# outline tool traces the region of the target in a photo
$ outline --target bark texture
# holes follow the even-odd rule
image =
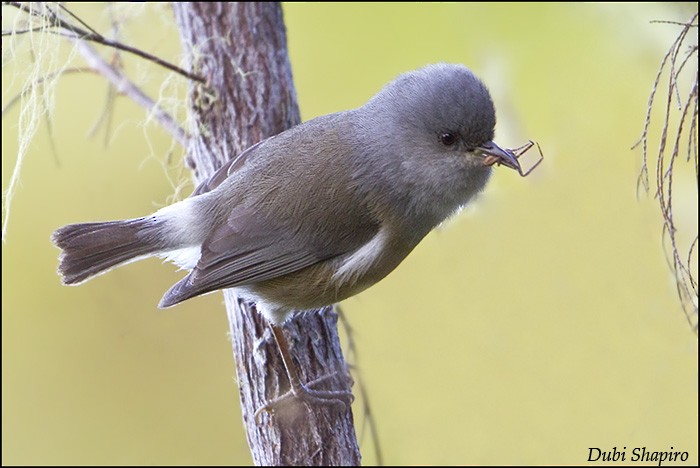
[[[185,163],[193,169],[196,182],[204,181],[221,165],[258,141],[278,133],[300,122],[286,42],[286,35],[281,6],[277,3],[203,3],[174,3],[173,7],[180,32],[187,69],[207,79],[206,85],[192,83],[189,93],[190,136]],[[257,422],[254,414],[265,402],[286,391],[289,385],[280,356],[263,317],[257,313],[254,305],[245,303],[228,290],[224,294],[230,326],[231,339],[236,363],[243,417],[254,462],[258,465],[358,465],[360,460],[351,411],[332,406],[308,406],[302,403],[294,404],[272,414],[263,414]],[[318,313],[308,313],[296,317],[284,326],[303,382],[310,382],[330,373],[336,375],[315,387],[349,391],[351,385],[338,340],[336,314],[330,307]]]

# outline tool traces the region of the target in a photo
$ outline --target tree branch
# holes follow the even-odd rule
[[[664,71],[668,70],[667,88],[665,88],[664,113],[655,167],[656,184],[654,196],[657,198],[663,221],[662,232],[662,246],[668,262],[676,278],[677,290],[685,316],[694,333],[698,335],[698,284],[693,261],[693,253],[697,245],[698,234],[696,230],[693,242],[688,246],[687,261],[681,253],[682,248],[674,219],[673,196],[673,177],[677,160],[683,153],[682,145],[686,144],[685,152],[688,163],[694,155],[695,174],[698,174],[698,153],[697,130],[698,108],[698,70],[685,68],[687,64],[697,60],[698,52],[698,44],[687,44],[686,38],[691,37],[690,32],[698,27],[696,12],[691,19],[685,23],[673,21],[653,21],[651,22],[681,26],[682,28],[662,59],[649,97],[642,135],[632,148],[642,146],[642,164],[637,185],[649,192],[649,148],[653,104],[660,100],[657,95]],[[682,102],[679,86],[679,76],[684,69],[691,82],[684,105]],[[674,142],[672,148],[667,152],[669,140]],[[675,138],[671,135],[675,131]]]
[[[185,132],[172,117],[159,106],[159,105],[132,82],[119,70],[106,61],[96,50],[83,40],[79,39],[70,39],[75,43],[78,50],[92,68],[110,81],[119,93],[127,96],[150,112],[154,119],[158,121],[166,131],[170,133],[183,147],[187,146],[188,137]]]
[[[286,45],[286,37],[281,6],[276,3],[201,3],[173,3],[185,55],[190,69],[207,78],[207,86],[191,83],[189,98],[191,122],[187,161],[198,182],[206,179],[220,166],[254,143],[284,130],[300,121]],[[262,316],[249,304],[236,297],[231,290],[225,290],[225,297],[237,370],[244,423],[254,462],[259,465],[357,465],[361,460],[354,431],[352,412],[331,406],[294,405],[290,413],[280,411],[261,417],[261,423],[257,423],[253,413],[269,400],[287,390],[289,385],[278,351]],[[330,373],[347,374],[337,334],[337,315],[329,307],[320,313],[311,313],[296,317],[284,326],[303,381],[310,382]],[[329,379],[334,390],[350,390],[349,378]]]
[[[54,11],[42,4],[43,10],[34,9],[31,3],[13,2],[4,2],[2,3],[16,8],[32,16],[38,16],[47,21],[51,27],[62,29],[71,33],[67,35],[64,33],[51,31],[42,26],[39,30],[43,32],[49,32],[74,38],[97,43],[133,54],[152,62],[195,81],[200,82],[205,81],[202,77],[191,73],[158,57],[137,48],[106,38],[93,29],[67,8],[59,3],[57,4],[60,8],[85,27],[87,30],[74,25],[63,19]],[[12,34],[11,30],[7,32],[3,31],[3,35]]]

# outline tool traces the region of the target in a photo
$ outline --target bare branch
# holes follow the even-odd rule
[[[104,126],[105,130],[104,135],[104,146],[107,147],[111,131],[112,121],[116,101],[118,94],[114,86],[108,82],[105,104],[102,111],[93,126],[88,133],[91,138],[96,134],[100,127]],[[107,12],[109,16],[111,25],[111,33],[113,38],[117,40],[121,25],[120,22],[115,19],[113,13],[113,3],[108,3]],[[110,61],[117,70],[123,70],[123,65],[122,56],[119,50],[115,49]]]
[[[674,219],[673,197],[674,178],[677,157],[683,153],[682,144],[688,145],[685,151],[687,163],[694,156],[695,172],[697,185],[698,162],[697,118],[698,114],[698,73],[693,69],[694,79],[687,93],[687,99],[682,103],[679,79],[682,71],[691,69],[685,66],[698,56],[698,43],[689,45],[684,54],[682,51],[688,37],[698,37],[688,33],[697,26],[697,12],[688,22],[658,21],[652,22],[683,26],[681,30],[662,59],[649,98],[642,136],[632,148],[642,145],[642,165],[637,184],[649,192],[648,172],[648,147],[653,105],[656,99],[658,87],[664,72],[668,70],[668,78],[664,114],[659,145],[656,155],[655,178],[655,197],[658,201],[663,220],[662,233],[662,245],[670,268],[675,275],[677,290],[686,318],[696,335],[698,334],[698,285],[693,260],[697,258],[697,231],[694,240],[688,249],[687,256],[681,255],[682,246],[678,236],[678,229]],[[667,143],[669,138],[673,138],[673,147],[668,152]],[[675,97],[678,116],[671,108]],[[671,125],[675,126],[675,136],[669,134]],[[672,120],[677,117],[678,122],[673,125]],[[684,131],[687,135],[684,139]]]
[[[119,70],[107,62],[96,50],[83,40],[77,39],[73,39],[79,52],[88,62],[91,67],[110,81],[119,93],[126,95],[134,101],[149,111],[153,116],[163,127],[167,131],[184,147],[186,147],[188,138],[185,132],[170,115],[166,112],[152,99],[133,83]]]
[[[682,26],[686,26],[694,21],[696,17],[692,18],[689,23],[681,22],[666,20],[651,20],[650,23],[655,24],[669,24]],[[697,26],[697,24],[690,24],[690,26],[698,27]]]
[[[3,38],[4,37],[13,36],[35,32],[45,32],[45,27],[39,26],[38,27],[12,31],[12,30],[7,31],[3,30],[1,34]]]
[[[91,32],[93,34],[98,37],[104,37],[100,34],[75,14],[67,8],[66,8],[64,4],[63,4],[59,2],[57,4],[58,7],[72,17]]]
[[[189,101],[191,138],[187,150],[187,165],[194,169],[195,179],[200,182],[210,177],[214,171],[251,145],[299,123],[300,119],[289,61],[282,9],[278,3],[252,2],[229,3],[219,2],[173,3],[176,21],[179,27],[186,61],[189,67],[209,78],[206,86],[190,82]],[[323,405],[293,405],[258,420],[255,413],[276,396],[287,392],[289,384],[279,351],[262,316],[252,304],[238,298],[232,290],[224,290],[238,379],[243,419],[254,463],[259,465],[316,466],[359,465],[360,459],[351,410]],[[328,384],[336,391],[350,392],[351,379],[345,378],[346,367],[337,333],[337,316],[331,308],[325,308],[319,313],[299,314],[284,324],[302,382],[315,382],[325,375],[336,375]]]
[[[71,33],[77,38],[88,41],[97,43],[136,55],[190,79],[202,83],[206,81],[203,77],[196,75],[185,70],[158,57],[134,47],[112,40],[106,38],[92,29],[84,22],[62,5],[58,4],[60,8],[90,30],[83,29],[64,20],[54,11],[49,8],[45,8],[43,12],[40,12],[29,5],[19,2],[5,2],[3,3],[12,6],[33,16],[42,16],[49,21],[50,27],[54,27],[59,28]],[[44,28],[41,32],[52,32],[61,35],[66,35],[55,31],[51,31]]]
[[[336,311],[338,314],[339,322],[345,330],[348,354],[349,356],[347,360],[352,363],[348,365],[356,377],[355,382],[356,382],[362,404],[363,419],[362,430],[359,437],[360,443],[364,438],[365,427],[368,426],[370,436],[374,450],[377,466],[384,466],[383,454],[378,432],[376,421],[369,402],[369,395],[364,384],[364,380],[357,367],[358,357],[357,348],[354,337],[354,331],[344,312],[339,305],[336,305]]]

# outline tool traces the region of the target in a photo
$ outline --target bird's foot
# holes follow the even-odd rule
[[[256,422],[260,423],[260,417],[265,413],[273,413],[277,410],[291,404],[296,400],[307,404],[328,405],[342,407],[342,409],[348,409],[354,400],[353,394],[349,391],[316,390],[309,388],[337,375],[335,374],[329,374],[306,384],[300,384],[295,385],[287,392],[269,401],[255,412],[255,416]]]

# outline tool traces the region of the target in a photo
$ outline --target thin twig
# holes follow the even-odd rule
[[[57,6],[77,21],[86,28],[93,34],[98,37],[104,37],[100,34],[84,21],[71,11],[65,7],[62,3],[58,2]]]
[[[109,142],[116,99],[118,94],[114,85],[108,82],[107,86],[106,101],[102,111],[93,126],[88,132],[88,136],[92,137],[96,134],[100,127],[104,124],[104,146],[107,147]],[[107,7],[107,12],[109,16],[111,25],[111,34],[114,40],[118,39],[120,27],[120,23],[114,18],[112,5],[110,2]],[[115,69],[122,71],[124,69],[120,51],[115,49],[111,61]]]
[[[14,36],[35,32],[45,32],[46,28],[42,26],[38,26],[38,27],[19,30],[4,30],[0,33],[2,37],[10,36]]]
[[[353,328],[338,304],[335,308],[339,318],[340,323],[345,330],[346,334],[348,351],[349,356],[348,360],[353,362],[349,367],[355,370],[359,392],[363,405],[363,415],[364,415],[362,431],[360,435],[360,440],[363,439],[365,425],[369,426],[370,437],[374,448],[377,466],[383,466],[383,455],[375,419],[370,406],[369,395],[364,384],[364,380],[361,375],[357,366],[357,347],[355,343]]]
[[[661,78],[668,64],[668,79],[665,106],[659,145],[656,158],[656,195],[663,220],[662,231],[662,244],[666,259],[675,276],[677,290],[685,316],[697,336],[698,332],[698,284],[693,263],[693,254],[697,252],[697,232],[685,260],[681,256],[676,224],[674,220],[673,195],[674,175],[676,160],[681,153],[683,144],[687,144],[686,159],[688,163],[694,155],[695,170],[697,183],[698,163],[697,117],[698,111],[698,73],[694,72],[695,78],[687,95],[687,100],[683,104],[678,81],[680,75],[692,58],[697,58],[698,50],[697,44],[692,45],[682,54],[684,43],[691,29],[697,27],[697,12],[688,22],[658,21],[652,22],[678,25],[683,27],[661,61],[649,98],[642,136],[633,148],[642,143],[642,166],[638,181],[638,187],[642,186],[649,192],[647,160],[652,108]],[[673,112],[671,106],[675,96],[679,113],[672,149],[667,152],[667,145]],[[687,132],[687,138],[683,138],[683,131]]]
[[[692,23],[695,19],[698,16],[696,15],[688,23],[684,22],[680,22],[668,20],[651,20],[650,23],[655,24],[669,24],[683,26],[687,26],[689,25],[696,28],[697,24],[692,24]]]
[[[153,116],[163,127],[167,131],[185,148],[188,138],[185,132],[169,114],[162,109],[159,105],[132,82],[120,71],[110,64],[92,47],[85,41],[78,39],[74,39],[77,49],[88,62],[92,68],[109,80],[115,87],[118,92],[127,96],[150,112]]]
[[[3,3],[14,7],[34,16],[42,16],[50,22],[51,27],[55,27],[63,29],[73,34],[78,38],[83,40],[97,43],[136,55],[195,81],[203,83],[207,80],[202,77],[187,71],[158,57],[134,47],[115,41],[106,38],[92,29],[86,30],[74,25],[59,17],[58,14],[49,8],[46,8],[47,13],[38,13],[29,6],[20,2],[5,2]],[[69,12],[70,15],[82,24],[88,26],[73,13]],[[61,6],[64,11],[68,11],[65,7]],[[43,32],[53,32],[48,29]]]

